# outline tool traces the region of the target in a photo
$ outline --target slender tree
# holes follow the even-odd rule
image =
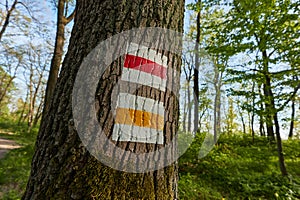
[[[223,84],[222,80],[223,74],[223,72],[219,70],[219,60],[216,56],[216,58],[214,58],[214,73],[213,84],[215,93],[214,100],[214,142],[217,142],[217,139],[220,133],[221,127],[221,89]]]
[[[238,98],[237,103],[237,107],[238,111],[242,124],[242,130],[245,135],[247,133],[246,129],[246,125],[244,117],[242,110],[241,106],[242,108],[240,100]]]
[[[198,10],[196,20],[196,34],[195,53],[195,57],[194,78],[194,102],[194,131],[197,132],[198,130],[199,116],[199,112],[198,108],[199,104],[199,76],[200,58],[200,43],[201,29],[200,24],[201,26],[201,11],[202,7],[201,0],[199,0],[197,3]]]
[[[283,62],[288,62],[288,54],[296,51],[298,42],[299,34],[297,23],[299,19],[298,9],[296,9],[297,5],[290,1],[281,0],[271,1],[263,1],[259,0],[251,1],[233,1],[232,7],[224,17],[226,19],[226,23],[217,24],[214,28],[213,32],[218,32],[217,40],[225,41],[225,44],[215,46],[210,48],[211,52],[218,53],[222,53],[230,57],[245,53],[255,56],[248,62],[240,64],[233,64],[226,72],[231,75],[233,80],[237,83],[250,80],[254,81],[261,85],[263,93],[261,101],[264,103],[264,109],[261,113],[264,117],[268,137],[274,141],[276,137],[280,169],[283,175],[287,175],[284,159],[281,141],[279,112],[283,110],[296,94],[300,87],[298,83],[292,93],[288,94],[283,91],[282,87],[287,85],[285,76],[292,73],[289,65],[285,66],[285,69],[280,69],[276,66]],[[240,94],[247,96],[249,92],[244,90]],[[257,68],[253,68],[254,62]]]
[[[26,63],[26,67],[29,74],[28,75],[28,79],[27,83],[28,89],[29,107],[27,115],[28,125],[30,131],[32,127],[32,126],[37,123],[38,119],[40,115],[40,111],[38,111],[42,105],[41,104],[43,101],[39,96],[40,93],[43,93],[44,88],[45,84],[44,82],[45,78],[46,68],[49,64],[49,59],[48,52],[44,49],[47,49],[47,46],[35,46],[31,43],[29,43],[27,52],[28,62]]]
[[[185,110],[183,114],[183,123],[184,131],[192,131],[191,127],[192,117],[191,91],[191,87],[192,73],[192,68],[193,62],[192,64],[190,60],[193,60],[193,58],[190,59],[183,56],[184,63],[183,70],[185,76],[186,82],[186,91],[185,100],[187,101],[184,106],[184,110]],[[193,55],[187,52],[185,53],[189,55]],[[186,126],[187,124],[187,128]]]
[[[45,100],[43,113],[45,114],[48,110],[49,109],[50,99],[52,98],[54,90],[56,85],[63,56],[63,50],[65,42],[65,31],[66,25],[70,23],[73,19],[75,14],[75,9],[68,17],[68,3],[70,3],[66,0],[58,0],[57,9],[57,27],[54,51],[50,67],[46,90]]]

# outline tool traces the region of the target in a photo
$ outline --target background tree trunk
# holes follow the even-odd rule
[[[295,102],[296,101],[292,100],[292,107],[291,120],[290,125],[289,136],[287,137],[292,138],[293,136],[294,125],[295,117]]]
[[[187,97],[186,99],[187,95],[187,91],[185,89],[185,95],[183,109],[182,117],[183,115],[182,120],[182,124],[183,132],[186,132],[187,128],[186,130],[186,125],[187,111]]]
[[[264,123],[264,116],[261,112],[259,115],[259,126],[260,136],[266,136],[265,132]],[[261,84],[258,84],[258,90],[260,98],[261,99],[263,99],[263,95],[261,90],[262,86]],[[265,108],[264,107],[263,101],[261,101],[259,107],[260,105],[260,111],[263,112]]]
[[[217,139],[221,131],[221,95],[222,79],[223,73],[219,70],[218,65],[219,61],[218,59],[220,58],[215,57],[214,60],[214,74],[213,83],[215,92],[214,105],[214,141],[216,144],[217,140]]]
[[[283,150],[282,145],[282,141],[280,133],[280,127],[278,119],[278,116],[277,111],[274,116],[275,130],[276,135],[277,149],[279,161],[280,170],[283,176],[287,176],[288,174],[285,164]]]
[[[241,103],[238,99],[237,106],[238,111],[242,124],[242,129],[244,134],[248,133],[246,131],[246,126],[245,121],[242,110],[241,105]]]
[[[192,132],[192,125],[191,127],[192,121],[192,106],[191,95],[190,82],[188,82],[187,92],[188,112],[188,116],[187,125],[188,123],[187,130],[190,132]]]
[[[58,0],[57,21],[57,28],[55,44],[53,56],[51,62],[49,74],[47,84],[44,105],[43,115],[45,115],[49,108],[50,101],[53,95],[57,81],[60,67],[63,55],[63,51],[65,40],[65,26],[74,18],[75,12],[75,11],[69,16],[68,17],[64,15],[66,0]]]
[[[291,113],[291,117],[290,128],[288,137],[291,138],[293,137],[294,126],[295,118],[295,98],[296,97],[292,98],[292,102],[290,103],[292,103],[291,108],[292,109]],[[297,81],[297,78],[294,74],[293,79],[295,81]]]
[[[42,121],[36,144],[29,181],[23,199],[177,199],[177,164],[152,172],[136,174],[118,171],[104,165],[97,160],[83,147],[72,122],[72,108],[71,101],[72,90],[77,72],[83,60],[88,54],[93,49],[102,41],[120,32],[136,27],[163,27],[183,33],[184,0],[163,0],[113,1],[109,0],[97,1],[84,1],[77,1],[74,25],[68,51],[65,58],[55,92],[50,104],[49,111]],[[110,99],[110,91],[117,80],[113,75],[106,79],[100,80],[98,89],[106,89],[104,93],[100,93],[102,100]],[[170,102],[165,109],[171,111],[172,116],[175,120],[166,131],[169,134],[175,134],[178,121],[178,103]],[[180,67],[180,60],[174,60],[173,64],[177,71]],[[111,67],[108,70],[119,70]],[[99,101],[100,105],[107,102]],[[99,111],[109,112],[109,109]],[[115,64],[122,64],[116,60]],[[169,58],[173,56],[169,53]],[[104,112],[104,116],[109,114]]]
[[[183,114],[184,131],[192,132],[192,126],[191,128],[192,120],[192,107],[191,94],[191,90],[190,85],[191,87],[192,73],[193,69],[192,68],[193,63],[191,63],[187,60],[189,59],[184,58],[185,66],[183,67],[183,71],[185,75],[186,83],[185,94],[186,92],[185,99],[185,104],[184,106],[185,110]],[[192,62],[194,61],[193,58],[191,58]]]
[[[199,53],[200,47],[199,48],[200,42],[201,30],[200,26],[201,14],[201,10],[197,13],[196,24],[196,35],[195,54],[195,59],[194,78],[194,128],[195,134],[198,130],[199,116],[199,72],[200,60],[199,56],[200,52]],[[199,1],[198,2],[201,6],[201,1]]]
[[[252,97],[252,103],[251,107],[252,105],[251,118],[251,133],[253,142],[254,142],[255,136],[254,124],[255,118],[255,91],[256,83],[254,82],[253,81],[251,91],[253,96]]]
[[[273,115],[274,111],[272,108],[271,101],[273,101],[274,100],[272,96],[271,95],[272,91],[271,84],[271,80],[269,70],[269,58],[266,50],[262,50],[263,64],[263,71],[265,80],[263,86],[263,90],[265,98],[266,123],[267,135],[270,140],[273,141],[275,140],[275,136],[273,126],[274,126],[273,121]]]

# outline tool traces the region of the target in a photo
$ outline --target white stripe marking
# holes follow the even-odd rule
[[[126,141],[135,142],[148,143],[152,143],[163,144],[163,131],[154,129],[128,125],[120,124],[115,124],[114,127],[112,136],[112,140],[117,141]]]
[[[144,85],[150,86],[165,92],[166,88],[166,80],[156,76],[152,75],[148,73],[133,69],[127,68],[123,68],[122,73],[121,80],[130,82],[137,83]]]
[[[152,113],[157,114],[164,116],[164,112],[165,114],[163,103],[152,99],[134,95],[126,93],[120,93],[118,96],[117,103],[117,107],[123,108],[127,108],[136,110],[140,110]]]

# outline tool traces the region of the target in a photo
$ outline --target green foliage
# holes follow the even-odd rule
[[[225,124],[226,130],[228,134],[233,134],[234,131],[235,133],[236,128],[237,130],[238,125],[235,121],[235,120],[237,116],[234,109],[233,102],[232,98],[229,98],[227,115],[225,120]]]
[[[9,102],[10,97],[11,99],[11,92],[15,89],[15,85],[13,81],[14,77],[13,77],[8,73],[7,73],[1,65],[2,64],[0,61],[0,114],[7,114],[9,110],[8,109],[7,105]]]
[[[206,182],[201,180],[197,175],[192,175],[188,173],[181,176],[180,175],[179,187],[180,199],[189,200],[193,199],[214,200],[218,200],[222,199],[222,195],[216,190],[212,188],[207,186],[203,187],[206,183]]]
[[[0,167],[0,191],[7,193],[6,195],[8,199],[18,199],[24,190],[26,186],[27,180],[29,176],[30,170],[30,163],[34,152],[33,147],[33,145],[27,145],[17,149],[11,150],[1,162]],[[4,185],[5,183],[6,187],[2,187],[1,186],[2,185]],[[4,189],[5,188],[6,191],[3,191]]]
[[[254,143],[250,135],[234,134],[236,135],[221,135],[217,145],[214,148],[207,156],[199,160],[197,156],[205,134],[198,134],[194,142],[185,154],[179,159],[179,167],[180,175],[179,186],[180,198],[185,199],[221,199],[222,197],[226,199],[300,199],[300,171],[299,167],[300,161],[300,140],[284,141],[285,156],[287,167],[290,172],[290,176],[286,179],[280,174],[277,155],[277,151],[275,145],[269,142],[266,138],[256,137]]]
[[[266,83],[267,78],[271,78],[271,84],[270,86],[274,93],[274,98],[279,112],[282,108],[280,105],[290,97],[290,92],[299,82],[292,80],[293,75],[298,76],[300,71],[296,67],[299,62],[298,50],[300,33],[299,28],[299,10],[293,1],[284,0],[268,1],[257,0],[251,1],[234,1],[227,13],[218,16],[224,20],[217,20],[203,24],[215,41],[206,48],[211,54],[230,58],[231,61],[225,72],[228,75],[227,82],[232,84],[235,83],[242,84],[249,81],[255,82],[261,85]],[[258,90],[253,94],[246,90],[233,90],[234,86],[229,92],[233,95],[252,97],[259,101],[266,102],[270,101],[269,97],[259,96]],[[243,56],[246,58],[242,63],[237,63],[236,58]],[[277,112],[269,109],[268,112]],[[255,103],[259,106],[259,102]]]

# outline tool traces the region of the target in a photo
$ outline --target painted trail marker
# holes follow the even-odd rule
[[[121,141],[164,144],[163,130],[164,126],[164,114],[165,112],[163,103],[153,99],[126,93],[118,93],[117,102],[115,113],[115,124],[113,129],[112,140]],[[128,53],[125,55],[121,78],[122,81],[144,85],[157,89],[163,92],[166,90],[167,72],[167,57],[149,48],[136,45],[138,44],[131,43],[128,49]]]
[[[124,66],[122,72],[121,80],[140,84],[149,86],[160,90],[164,92],[166,88],[167,74],[167,57],[161,54],[154,50],[150,49],[146,47],[139,47],[137,44],[131,43],[128,49],[128,53],[125,55]]]

